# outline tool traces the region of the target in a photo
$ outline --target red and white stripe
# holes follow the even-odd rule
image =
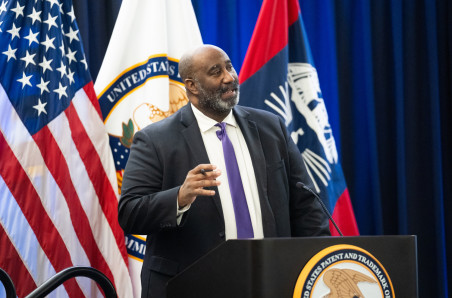
[[[123,233],[117,221],[117,188],[112,156],[108,142],[108,137],[100,117],[98,104],[92,88],[92,82],[76,93],[69,108],[37,133],[31,136],[16,113],[0,85],[0,105],[2,109],[0,123],[0,203],[0,266],[10,274],[20,297],[24,296],[57,272],[72,266],[91,266],[101,271],[115,284],[119,297],[132,297],[132,288],[127,266],[127,261]],[[85,278],[68,281],[55,292],[56,296],[85,297],[100,296],[100,292],[94,284]]]

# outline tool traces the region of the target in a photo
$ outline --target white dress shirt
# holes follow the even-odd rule
[[[203,141],[211,164],[216,165],[222,174],[216,179],[222,183],[218,186],[218,190],[221,202],[225,224],[225,230],[226,240],[231,239],[237,239],[237,234],[236,223],[232,200],[230,192],[222,145],[215,132],[221,129],[215,125],[216,121],[206,116],[195,107],[191,105],[193,111],[198,123]],[[231,113],[222,121],[226,123],[226,131],[234,149],[242,181],[247,202],[254,233],[254,238],[260,239],[263,238],[263,231],[261,210],[255,174],[250,154],[246,143],[242,133],[231,111]]]

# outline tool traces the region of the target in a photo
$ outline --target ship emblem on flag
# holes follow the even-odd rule
[[[285,121],[286,126],[292,125],[293,113],[299,113],[300,115],[295,117],[304,117],[308,126],[315,134],[324,152],[324,156],[315,152],[315,150],[307,146],[302,153],[303,160],[317,192],[321,192],[321,188],[318,186],[319,180],[326,188],[331,180],[332,169],[330,165],[338,163],[338,155],[331,127],[328,121],[328,116],[321,92],[316,69],[311,65],[307,63],[288,63],[288,76],[285,86],[278,86],[280,97],[277,92],[271,92],[270,96],[264,101],[268,108],[275,113],[280,115]],[[294,127],[290,135],[297,145],[306,130],[301,127]],[[291,103],[292,101],[296,108],[292,112]]]

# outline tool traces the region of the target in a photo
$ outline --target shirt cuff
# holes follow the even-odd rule
[[[180,225],[181,219],[182,221],[182,216],[191,206],[191,204],[189,204],[185,206],[181,209],[179,207],[178,201],[176,198],[177,206],[177,214],[176,212],[177,220],[177,225]]]

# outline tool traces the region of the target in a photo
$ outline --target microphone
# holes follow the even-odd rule
[[[319,196],[310,188],[303,183],[301,182],[297,182],[296,185],[296,187],[300,189],[304,189],[314,195],[314,196],[318,201],[321,205],[324,212],[328,217],[335,227],[340,236],[344,236],[343,235],[339,228],[333,219],[330,213],[325,205]]]

